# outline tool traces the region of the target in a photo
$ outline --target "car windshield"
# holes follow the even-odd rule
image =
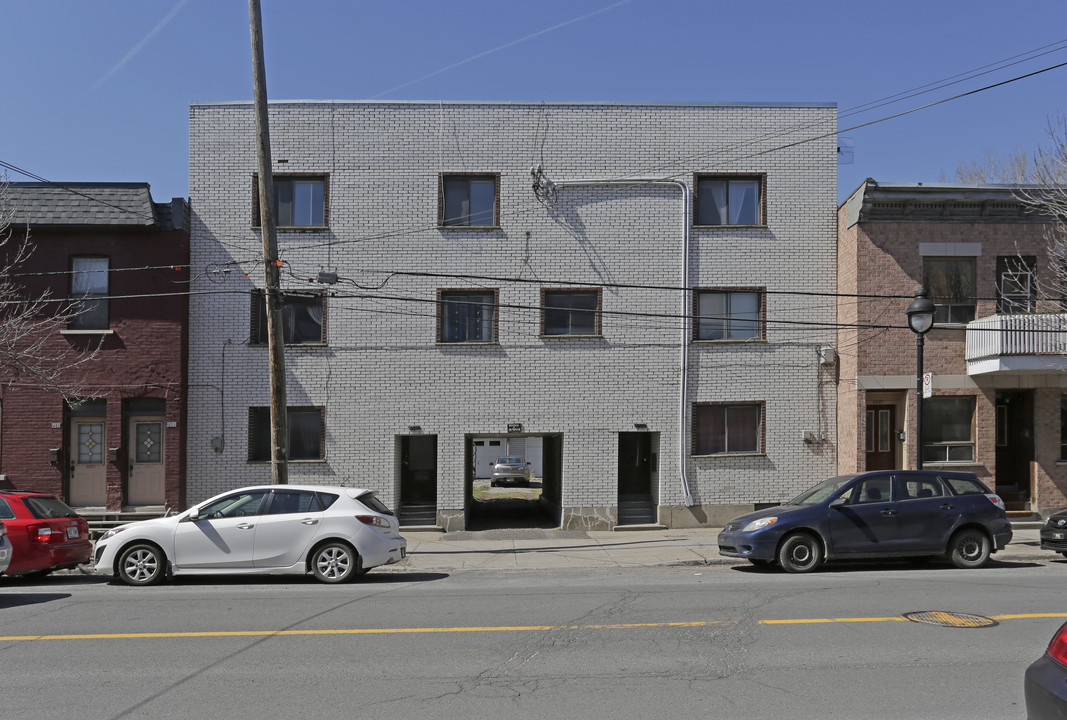
[[[523,464],[523,457],[512,456],[510,457],[500,457],[497,462],[499,464]]]
[[[849,482],[856,476],[848,475],[850,476],[839,476],[830,478],[809,489],[800,495],[785,503],[787,505],[814,505],[825,501]]]

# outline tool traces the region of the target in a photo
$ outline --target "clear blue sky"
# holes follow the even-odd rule
[[[837,102],[842,129],[1067,61],[1067,3],[1062,0],[934,0],[882,3],[817,0],[543,0],[534,3],[503,0],[262,0],[269,98],[273,99],[675,102]],[[189,103],[252,99],[248,9],[244,0],[110,0],[104,1],[4,0],[0,5],[5,61],[0,129],[0,159],[52,181],[148,181],[156,201],[187,195]],[[852,163],[839,166],[839,197],[845,197],[867,176],[886,182],[933,182],[986,151],[1031,150],[1044,141],[1048,117],[1067,109],[1067,67],[872,126],[842,133],[856,144]],[[849,109],[1050,45],[1053,52],[991,74],[881,108],[845,116]],[[10,181],[30,179],[9,171]]]

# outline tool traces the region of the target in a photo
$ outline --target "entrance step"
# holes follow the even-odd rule
[[[662,530],[666,530],[667,526],[656,523],[649,523],[645,524],[640,524],[616,525],[612,530],[619,532],[639,531]]]
[[[644,526],[657,524],[656,508],[650,496],[620,496],[618,506],[617,525],[625,526],[638,525]]]
[[[90,539],[95,541],[108,530],[132,522],[165,516],[165,509],[161,507],[153,507],[151,508],[140,508],[135,510],[109,511],[94,509],[78,508],[74,509],[88,522]]]
[[[404,503],[402,502],[399,507],[398,518],[400,525],[404,527],[436,527],[437,521],[435,503]]]

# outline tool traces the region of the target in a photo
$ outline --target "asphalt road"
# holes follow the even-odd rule
[[[293,578],[185,579],[154,588],[127,588],[93,576],[56,577],[28,582],[0,578],[0,717],[123,718],[353,718],[667,718],[1023,718],[1021,674],[1067,616],[1063,593],[1067,564],[1019,562],[971,572],[939,566],[843,566],[805,577],[744,567],[695,567],[432,573],[372,573],[356,584],[333,587]],[[912,623],[900,617],[905,612],[932,610],[977,614],[998,621],[992,628],[966,628]]]

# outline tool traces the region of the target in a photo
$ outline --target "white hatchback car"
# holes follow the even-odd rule
[[[281,574],[312,574],[323,583],[343,583],[376,566],[398,562],[406,556],[406,540],[400,536],[398,519],[370,490],[333,486],[266,485],[233,490],[209,499],[177,515],[135,522],[108,530],[98,542],[95,551],[95,572],[117,576],[129,585],[152,585],[169,575],[274,573]]]
[[[6,534],[6,529],[4,524],[0,521],[0,574],[3,574],[9,566],[12,555],[12,545]]]

